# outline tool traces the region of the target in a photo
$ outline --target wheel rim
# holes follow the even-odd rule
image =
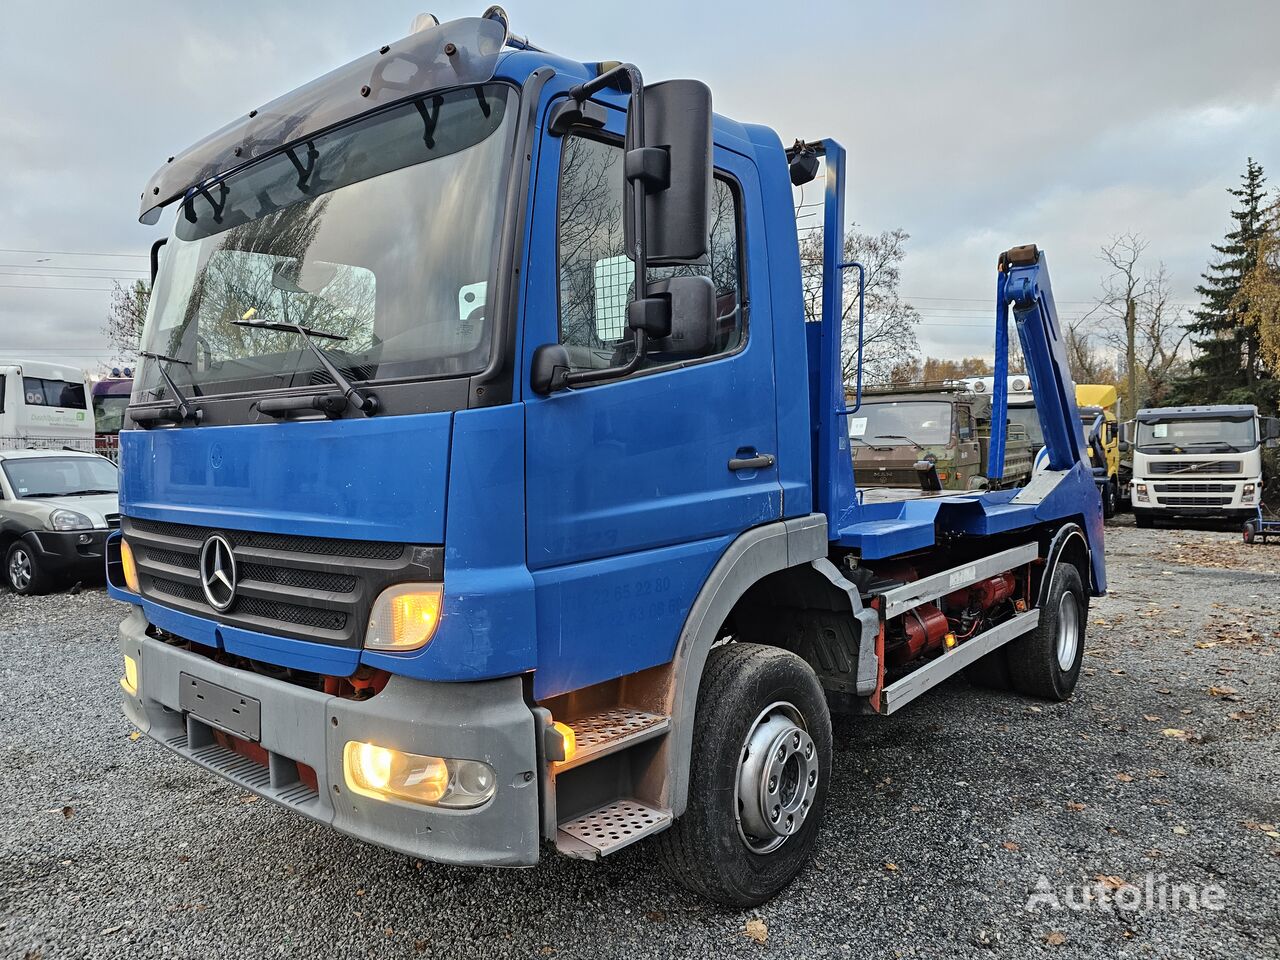
[[[29,587],[32,577],[32,565],[30,556],[24,549],[18,548],[13,551],[9,560],[9,576],[11,585],[17,590],[23,590]]]
[[[1059,603],[1057,623],[1057,657],[1060,668],[1066,672],[1073,668],[1079,646],[1079,629],[1078,602],[1074,593],[1068,591],[1062,595]]]
[[[800,829],[812,807],[819,780],[818,752],[798,709],[788,702],[776,702],[765,708],[754,721],[743,743],[737,775],[737,820],[740,837],[748,848],[758,854],[771,852],[783,844]]]

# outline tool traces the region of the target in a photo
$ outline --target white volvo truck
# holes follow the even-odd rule
[[[1133,430],[1132,453],[1133,468],[1132,505],[1138,527],[1152,527],[1157,519],[1184,516],[1219,518],[1236,522],[1255,516],[1262,494],[1262,446],[1280,437],[1280,420],[1261,417],[1253,405],[1213,405],[1144,409],[1137,412]]]

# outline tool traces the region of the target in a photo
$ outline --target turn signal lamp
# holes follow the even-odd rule
[[[944,637],[944,645],[947,650],[954,648],[957,644],[957,638],[953,632],[948,632]]]
[[[480,806],[491,798],[496,790],[496,777],[492,767],[480,761],[437,757],[405,752],[362,741],[348,741],[343,749],[344,776],[348,789],[359,795],[392,803],[433,806],[462,809]]]
[[[407,651],[419,649],[429,642],[438,626],[442,611],[443,599],[443,587],[439,584],[400,584],[383,591],[373,605],[366,634],[365,647],[372,650]]]
[[[136,661],[130,655],[124,655],[124,675],[120,680],[120,684],[124,691],[131,696],[137,697],[138,691],[138,674]]]
[[[564,756],[562,762],[566,762],[572,760],[576,754],[576,734],[572,727],[567,724],[560,721],[554,721],[553,726],[562,735]]]
[[[122,539],[120,545],[121,564],[126,585],[132,593],[141,594],[136,564],[131,547],[127,540]]]

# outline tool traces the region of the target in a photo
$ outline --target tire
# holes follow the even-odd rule
[[[688,805],[683,815],[656,840],[657,850],[672,877],[694,893],[719,903],[740,908],[758,906],[784,889],[811,859],[823,813],[827,786],[831,776],[831,721],[823,691],[811,668],[797,655],[779,648],[747,643],[735,643],[714,649],[708,657],[699,692],[692,749]],[[791,832],[783,837],[769,831],[766,806],[776,808],[780,832],[786,830],[785,807],[793,809]],[[751,810],[742,803],[739,793],[758,798]],[[785,764],[775,761],[779,749],[789,751]]]
[[[1134,509],[1135,525],[1140,529],[1152,529],[1155,525],[1155,519],[1149,512],[1144,510]]]
[[[1118,503],[1119,499],[1115,481],[1110,478],[1104,486],[1102,500],[1104,519],[1110,519],[1114,517],[1118,511]]]
[[[1243,526],[1242,532],[1243,542],[1246,544],[1253,544],[1257,536],[1257,530],[1255,521],[1247,521]]]
[[[13,542],[7,552],[4,565],[4,579],[9,588],[19,595],[39,595],[47,592],[51,585],[51,579],[41,566],[35,552],[25,541],[20,539]]]
[[[1078,570],[1072,563],[1060,562],[1055,565],[1045,605],[1041,608],[1041,618],[1036,628],[1008,645],[1007,660],[1011,684],[1016,691],[1023,694],[1056,701],[1065,701],[1075,689],[1081,670],[1089,602]]]

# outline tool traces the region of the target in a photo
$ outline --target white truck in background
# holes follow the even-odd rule
[[[57,448],[68,447],[93,452],[95,435],[93,410],[90,405],[90,386],[88,377],[83,370],[73,367],[30,360],[0,360],[0,448]]]
[[[1133,471],[1131,490],[1133,512],[1138,528],[1152,527],[1157,519],[1181,516],[1216,518],[1238,522],[1254,517],[1262,496],[1262,448],[1280,438],[1280,420],[1260,417],[1254,405],[1211,405],[1139,409],[1133,424],[1131,448]]]

